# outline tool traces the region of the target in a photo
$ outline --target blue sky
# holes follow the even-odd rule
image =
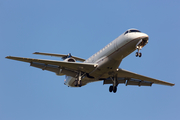
[[[55,0],[48,1],[46,0],[1,0],[0,3],[0,67],[0,119],[3,120],[55,120],[64,119],[69,120],[76,119],[83,120],[102,119],[107,120],[111,119],[136,120],[161,120],[159,119],[167,120],[171,119],[180,120],[180,93],[180,83],[178,75],[180,74],[180,46],[179,30],[180,26],[180,17],[179,13],[180,9],[180,1],[176,0],[166,0],[162,1],[152,0],[140,0],[132,1],[128,0],[124,1],[116,0],[93,0],[89,1],[79,0],[74,1],[70,0],[65,1]],[[80,88],[69,88],[64,85],[64,77],[57,76],[53,73],[31,67],[26,63],[4,59],[8,55],[34,58],[62,60],[59,58],[33,55],[32,52],[46,52],[64,54],[70,53],[75,56],[81,57],[86,59],[109,43],[129,28],[136,28],[149,35],[149,42],[142,50],[143,55],[142,58],[135,58],[135,51],[122,61],[120,68],[126,69],[134,72],[177,84],[173,87],[165,86],[155,84],[151,87],[143,87],[119,85],[117,94],[109,93],[109,85],[105,85],[101,82],[92,83]]]

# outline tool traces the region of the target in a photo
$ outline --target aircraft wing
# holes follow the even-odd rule
[[[38,59],[28,58],[18,57],[8,56],[5,58],[19,61],[25,62],[36,64],[39,66],[41,66],[37,68],[42,68],[48,66],[54,69],[55,68],[57,69],[58,67],[63,68],[74,71],[79,71],[80,69],[80,71],[88,73],[95,69],[95,67],[98,65],[91,63],[84,63],[72,62],[58,61],[52,60]],[[53,72],[55,71],[51,70],[49,70]],[[38,66],[35,66],[33,67],[37,67]]]
[[[170,86],[174,86],[175,84],[167,82],[152,78],[148,77],[138,74],[122,69],[119,69],[117,73],[117,82],[120,84],[125,83],[123,84],[130,85],[145,86],[151,86],[153,84],[158,84]],[[111,78],[108,78],[104,80],[104,84],[113,84],[113,80],[112,82]]]
[[[142,83],[146,83],[153,84],[151,83],[165,85],[172,86],[176,85],[175,84],[167,82],[152,78],[137,74],[126,70],[120,69],[119,68],[118,75],[117,77],[124,78],[126,78],[130,83],[132,80],[132,85],[134,81],[135,82],[139,81],[139,85]],[[128,81],[127,82],[128,85]]]

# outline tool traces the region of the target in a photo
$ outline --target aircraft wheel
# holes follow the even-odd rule
[[[136,57],[140,56],[139,55],[137,51],[136,53]]]
[[[82,85],[81,80],[78,81],[78,86],[81,87]]]
[[[109,88],[109,92],[112,92],[113,90],[113,86],[110,86]]]
[[[116,93],[117,91],[117,86],[114,86],[113,88],[113,92]]]
[[[143,56],[142,55],[142,53],[139,53],[139,57]]]

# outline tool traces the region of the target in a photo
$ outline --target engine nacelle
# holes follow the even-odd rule
[[[74,77],[78,74],[77,73],[73,71],[62,68],[61,68],[58,73],[55,74],[62,76],[60,75],[66,75]],[[76,60],[74,58],[70,57],[71,58],[67,58],[63,61],[66,62],[76,62]]]
[[[68,62],[76,62],[76,60],[75,59],[71,57],[72,58],[67,58],[63,61]]]

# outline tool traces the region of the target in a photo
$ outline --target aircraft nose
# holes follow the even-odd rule
[[[143,38],[143,36],[149,38],[149,36],[145,33],[140,33]]]
[[[149,40],[149,36],[145,33],[139,33],[141,34],[140,37],[141,37],[145,40],[148,41]]]
[[[145,33],[136,33],[132,34],[128,36],[131,40],[138,39],[140,39],[138,40],[142,39],[148,42],[149,38],[149,36]]]

